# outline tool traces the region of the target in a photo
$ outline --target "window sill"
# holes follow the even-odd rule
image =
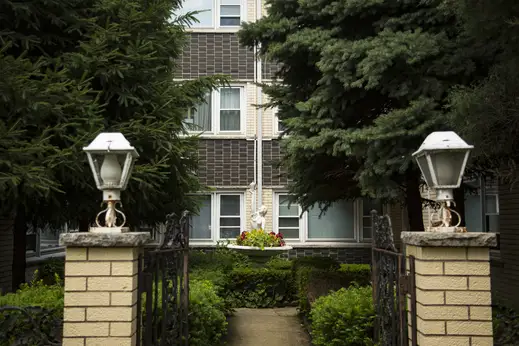
[[[186,28],[186,32],[195,33],[236,33],[242,28],[240,27],[218,28],[215,28],[217,27],[211,28],[207,27],[209,28]]]
[[[226,133],[220,134],[216,134],[210,133],[206,134],[197,132],[190,132],[189,135],[183,135],[178,137],[184,138],[188,138],[190,136],[197,136],[201,139],[248,139],[247,135],[246,135],[242,133],[232,134]]]
[[[26,263],[28,266],[32,265],[36,265],[49,259],[54,258],[64,258],[65,256],[65,249],[60,247],[59,251],[58,251],[51,253],[42,253],[39,257],[34,255],[26,258]]]

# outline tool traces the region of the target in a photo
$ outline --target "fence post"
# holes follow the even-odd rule
[[[69,233],[60,235],[60,244],[66,247],[63,341],[63,346],[105,346],[109,345],[136,346],[137,312],[138,257],[144,246],[150,239],[149,233]]]
[[[415,256],[416,312],[418,345],[423,346],[452,345],[467,345],[489,346],[493,345],[489,249],[496,245],[496,235],[492,233],[447,233],[425,232],[402,232],[401,238],[406,247],[406,256]]]

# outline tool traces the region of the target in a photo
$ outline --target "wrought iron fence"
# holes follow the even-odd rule
[[[372,255],[372,273],[373,299],[376,317],[374,327],[374,334],[375,344],[382,346],[392,346],[417,345],[416,318],[416,300],[414,278],[414,257],[409,257],[409,268],[406,269],[406,257],[396,249],[389,216],[378,216],[377,212],[373,210],[372,215],[373,238]],[[407,311],[411,312],[411,320],[408,321]]]
[[[189,311],[189,279],[188,274],[189,234],[189,219],[186,212],[182,217],[178,219],[173,215],[168,216],[164,235],[158,247],[146,252],[139,257],[138,291],[137,316],[138,321],[137,336],[137,346],[187,346],[189,333],[188,317]]]

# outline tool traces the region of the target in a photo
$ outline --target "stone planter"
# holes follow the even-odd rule
[[[259,266],[263,265],[267,262],[273,257],[292,249],[292,246],[272,247],[267,247],[262,250],[260,247],[241,246],[234,244],[228,244],[227,247],[231,249],[241,253],[249,257],[253,263]]]

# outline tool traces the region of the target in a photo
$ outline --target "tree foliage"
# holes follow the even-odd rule
[[[318,202],[324,210],[332,201],[366,195],[387,200],[405,200],[408,204],[420,204],[419,185],[419,172],[412,160],[411,155],[431,131],[447,128],[444,109],[447,93],[452,86],[473,80],[480,72],[476,55],[464,47],[471,47],[470,39],[460,32],[456,7],[446,0],[424,1],[395,1],[269,0],[268,16],[255,23],[245,25],[240,34],[243,44],[250,46],[260,42],[262,56],[281,65],[274,84],[265,86],[265,90],[272,100],[268,106],[277,105],[288,136],[283,139],[284,156],[282,162],[293,182],[290,188],[305,209]],[[414,227],[419,227],[421,219],[414,222]]]

